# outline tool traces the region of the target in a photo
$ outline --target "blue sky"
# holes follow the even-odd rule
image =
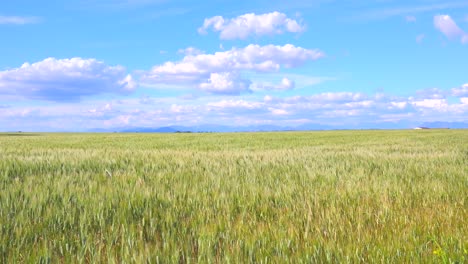
[[[0,10],[0,131],[87,131],[94,128],[157,127],[174,125],[191,126],[214,124],[231,126],[272,125],[292,127],[314,124],[355,128],[380,127],[404,128],[435,121],[468,122],[468,1],[419,0],[411,1],[382,0],[376,1],[296,1],[262,0],[240,1],[103,0],[43,1],[17,0],[1,2]]]

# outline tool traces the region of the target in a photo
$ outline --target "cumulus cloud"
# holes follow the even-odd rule
[[[281,84],[274,88],[281,90],[287,90],[292,89],[296,86],[295,85],[294,81],[291,80],[287,78],[283,78],[281,82]]]
[[[95,59],[84,59],[80,58],[62,59],[48,58],[42,61],[34,63],[24,63],[21,67],[3,71],[0,71],[0,94],[13,95],[18,95],[26,98],[56,101],[75,101],[84,96],[94,95],[104,93],[127,93],[134,90],[137,86],[132,76],[121,66],[109,66],[102,62]]]
[[[436,108],[441,109],[447,106],[447,102],[446,99],[422,99],[424,100],[420,100],[411,102],[411,104],[418,107],[429,108]]]
[[[451,94],[456,97],[468,97],[468,83],[467,83],[458,88],[454,88],[451,90]]]
[[[10,24],[19,25],[30,24],[39,23],[41,19],[37,17],[32,17],[12,16],[0,16],[0,24]]]
[[[408,103],[404,101],[400,101],[398,102],[390,102],[390,106],[389,104],[388,109],[405,109],[407,107]]]
[[[421,98],[428,99],[444,99],[447,95],[448,94],[447,91],[437,88],[431,88],[427,89],[417,90],[415,94],[416,98],[421,99]],[[411,100],[414,97],[410,97]]]
[[[459,27],[458,26],[452,18],[448,15],[438,15],[434,17],[434,26],[447,37],[451,39],[454,39],[459,38],[463,44],[464,44],[468,43],[468,34]]]
[[[262,72],[278,71],[282,65],[288,68],[298,66],[309,60],[315,60],[325,56],[320,50],[311,50],[299,47],[289,44],[282,46],[277,46],[273,45],[261,46],[252,44],[242,49],[234,48],[228,51],[221,52],[217,52],[213,54],[209,54],[189,55],[184,57],[182,61],[178,62],[167,62],[163,65],[157,66],[152,69],[151,73],[155,75],[161,74],[187,74],[187,75],[220,71],[225,71],[226,69],[239,70],[252,70]]]
[[[251,35],[258,36],[278,34],[285,32],[297,33],[305,30],[305,26],[301,25],[298,21],[287,17],[284,13],[276,12],[261,14],[249,13],[230,19],[217,16],[205,19],[203,26],[198,29],[199,33],[206,34],[207,30],[211,29],[216,32],[220,32],[220,39],[245,39]]]
[[[276,72],[283,68],[288,68],[297,67],[308,61],[316,60],[324,56],[323,52],[316,50],[312,50],[299,47],[289,44],[282,46],[269,45],[265,46],[254,45],[252,44],[244,48],[233,48],[227,51],[218,52],[210,54],[186,55],[181,61],[175,62],[170,61],[154,67],[142,76],[142,81],[147,84],[159,84],[192,86],[211,93],[220,93],[237,94],[243,92],[249,91],[250,80],[242,79],[240,75],[240,71],[251,71],[259,73]],[[293,85],[291,80],[285,79],[282,84],[284,87]]]
[[[241,78],[238,74],[234,73],[226,72],[221,73],[211,73],[210,77],[207,81],[200,84],[199,86],[201,90],[213,93],[232,94],[239,94],[245,92],[250,92],[249,88],[251,81]]]

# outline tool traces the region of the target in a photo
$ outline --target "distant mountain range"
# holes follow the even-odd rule
[[[468,123],[466,122],[426,122],[421,125],[421,127],[434,128],[441,128],[460,129],[467,129],[468,127]]]
[[[380,124],[363,124],[351,126],[334,126],[318,124],[306,124],[295,127],[268,125],[246,126],[229,126],[209,124],[194,126],[178,126],[152,127],[125,127],[106,129],[92,129],[88,132],[111,132],[134,133],[165,133],[188,132],[245,132],[278,131],[297,131],[320,130],[336,130],[357,129],[355,130],[364,129],[411,129],[415,127],[410,124],[404,123],[397,124],[393,123],[384,123]],[[468,129],[468,122],[426,122],[418,126],[422,127],[433,128]]]
[[[165,133],[188,132],[245,132],[278,131],[287,131],[314,130],[331,130],[335,128],[327,126],[321,125],[311,125],[295,127],[286,127],[271,125],[245,126],[240,127],[207,124],[206,125],[202,125],[190,127],[186,126],[170,126],[151,128],[153,127],[127,127],[121,128],[99,129],[92,129],[88,132],[111,132],[134,133]]]

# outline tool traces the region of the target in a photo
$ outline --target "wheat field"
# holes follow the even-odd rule
[[[339,131],[250,133],[137,134],[88,134],[20,133],[0,134],[0,263],[266,263],[463,263],[468,261],[468,130]]]

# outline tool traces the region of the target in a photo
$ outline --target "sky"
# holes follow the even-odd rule
[[[247,1],[221,0],[192,1],[184,0],[43,0],[17,0],[0,2],[0,131],[84,131],[132,127],[199,126],[207,124],[237,127],[271,125],[294,128],[309,125],[348,128],[410,128],[426,122],[468,122],[468,1],[434,0],[399,1],[395,0],[319,0],[313,1],[251,0]]]

